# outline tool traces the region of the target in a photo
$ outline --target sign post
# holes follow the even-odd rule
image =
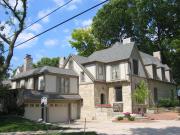
[[[43,97],[41,98],[41,118],[42,118],[42,120],[44,121],[46,117],[46,121],[47,121],[47,97]],[[46,112],[44,113],[44,111]],[[46,110],[46,111],[45,111]],[[44,117],[45,116],[45,117]]]

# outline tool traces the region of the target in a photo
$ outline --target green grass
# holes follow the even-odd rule
[[[50,134],[47,135],[97,135],[95,132],[87,132],[84,134],[84,132],[74,132],[70,133],[64,133]]]
[[[66,128],[57,127],[59,126],[48,125],[37,123],[20,117],[16,116],[0,116],[0,132],[8,132],[25,131],[30,131],[47,130],[61,130]]]

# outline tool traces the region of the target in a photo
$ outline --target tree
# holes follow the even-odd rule
[[[137,87],[134,92],[133,95],[133,99],[134,99],[136,103],[141,105],[145,104],[145,102],[147,99],[149,95],[149,91],[147,86],[145,82],[144,81],[140,81],[138,85],[137,86]],[[143,115],[143,110],[141,107],[141,111]]]
[[[59,57],[54,58],[42,57],[44,58],[40,58],[42,59],[35,64],[33,64],[33,67],[37,68],[38,67],[49,66],[58,67],[59,65]]]
[[[78,52],[79,55],[84,56],[88,56],[94,52],[94,51],[102,49],[103,47],[97,40],[92,33],[92,32],[91,28],[83,28],[81,29],[76,29],[72,32],[71,37],[72,35],[72,40],[69,41],[72,47],[75,47]]]
[[[10,64],[14,51],[14,47],[18,37],[23,30],[23,29],[25,25],[25,20],[27,12],[27,0],[14,0],[14,2],[7,0],[1,0],[0,3],[0,7],[2,7],[4,11],[5,15],[3,16],[4,22],[2,19],[0,22],[0,60],[0,77],[1,75],[5,76],[9,68]],[[14,34],[12,36],[8,35],[9,33],[6,33],[7,28],[9,28],[13,31],[10,34]],[[8,49],[7,55],[3,54],[3,52],[6,45]],[[0,78],[0,85],[1,83],[3,78]]]

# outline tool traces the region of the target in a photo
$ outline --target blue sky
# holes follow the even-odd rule
[[[76,50],[70,46],[69,41],[71,37],[71,33],[74,29],[78,28],[87,27],[91,24],[93,16],[95,16],[97,11],[101,6],[99,7],[94,9],[85,14],[80,16],[73,20],[57,28],[21,46],[16,48],[14,52],[14,55],[11,62],[11,66],[12,68],[16,68],[18,66],[23,64],[23,59],[26,54],[31,54],[33,58],[33,61],[36,62],[42,58],[43,57],[60,57],[64,56],[66,57],[70,54],[76,54]],[[19,38],[17,44],[33,36],[54,25],[90,7],[104,0],[73,0],[71,3],[52,14],[48,17],[32,26],[23,32]],[[28,0],[28,13],[26,21],[26,25],[30,24],[34,21],[38,19],[52,10],[70,0]]]

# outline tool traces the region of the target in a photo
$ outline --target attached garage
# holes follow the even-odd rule
[[[64,122],[69,120],[69,111],[70,111],[68,107],[68,103],[58,103],[54,104],[50,104],[48,112],[49,114],[49,118],[48,116],[49,122]]]
[[[47,122],[53,122],[51,123],[58,122],[66,122],[70,120],[74,120],[79,119],[80,113],[79,115],[80,110],[79,106],[79,102],[74,101],[70,102],[71,101],[67,102],[62,102],[50,103],[48,104],[47,115]],[[41,108],[40,104],[36,103],[26,103],[24,117],[28,119],[37,121],[40,117],[41,119]]]

